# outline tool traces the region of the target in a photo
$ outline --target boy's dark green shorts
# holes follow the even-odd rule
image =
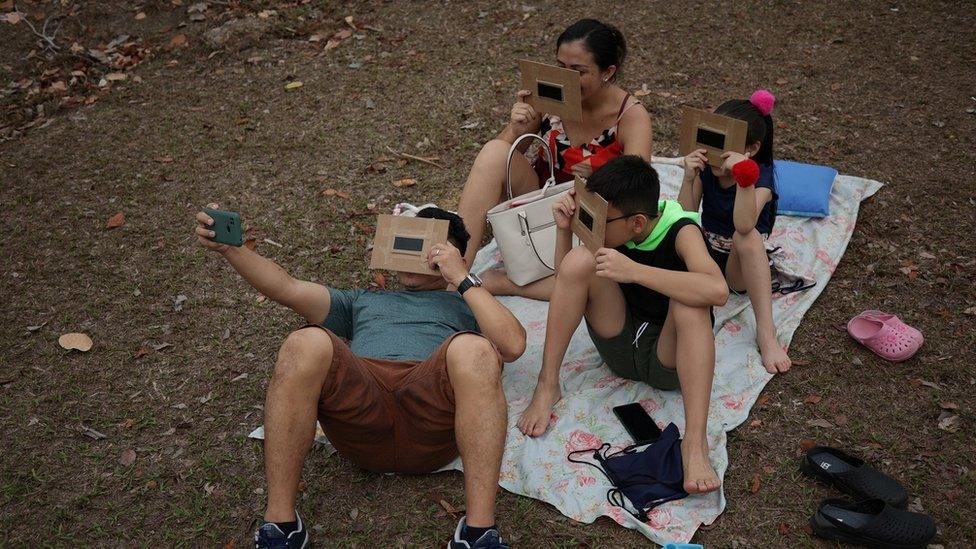
[[[603,338],[596,333],[587,321],[586,325],[587,329],[600,355],[614,374],[629,379],[644,382],[651,386],[661,390],[679,390],[679,382],[676,370],[665,367],[660,361],[657,354],[658,340],[663,327],[650,322],[635,344],[636,330],[635,323],[628,306],[623,329],[619,334],[611,338]]]

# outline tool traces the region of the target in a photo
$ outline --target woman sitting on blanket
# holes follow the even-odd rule
[[[702,224],[711,255],[721,269],[731,290],[737,294],[748,293],[755,315],[757,331],[756,337],[765,369],[770,373],[782,373],[790,369],[791,362],[785,350],[778,342],[772,316],[770,265],[764,244],[774,226],[777,210],[777,197],[773,165],[773,122],[770,115],[775,101],[774,95],[765,90],[758,90],[747,100],[730,100],[719,106],[714,112],[748,122],[746,153],[725,152],[723,168],[715,169],[707,165],[705,149],[696,150],[683,158],[684,176],[678,199],[685,210],[696,212],[702,207]]]
[[[504,199],[507,160],[511,145],[521,134],[537,132],[547,141],[556,158],[555,175],[558,183],[572,180],[575,176],[588,177],[612,159],[625,154],[651,159],[651,121],[647,112],[637,99],[614,83],[626,55],[626,46],[622,34],[614,27],[592,19],[583,19],[570,26],[557,39],[556,59],[559,66],[580,72],[582,122],[563,121],[557,116],[537,112],[523,100],[533,92],[520,90],[511,111],[510,122],[500,134],[483,146],[472,167],[460,198],[459,211],[471,236],[471,244],[464,258],[471,264],[482,242],[486,227],[486,212]],[[520,153],[512,159],[512,192],[516,196],[538,189],[549,175],[548,160],[542,148],[531,161]],[[495,295],[521,295],[538,299],[548,299],[553,285],[551,277],[523,287],[514,285],[501,269],[483,273],[484,286]],[[531,143],[525,141],[523,152]]]

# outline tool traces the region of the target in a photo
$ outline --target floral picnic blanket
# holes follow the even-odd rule
[[[607,502],[607,492],[612,486],[592,467],[567,461],[568,452],[598,446],[604,441],[620,447],[629,443],[629,437],[612,412],[614,406],[639,401],[662,428],[672,421],[684,432],[683,406],[679,392],[667,392],[614,376],[602,362],[582,324],[573,337],[560,373],[563,398],[554,408],[556,419],[544,435],[534,439],[521,434],[515,424],[530,400],[540,368],[548,307],[548,303],[508,296],[500,300],[513,311],[527,329],[527,350],[519,360],[506,366],[503,379],[509,408],[509,429],[500,482],[504,489],[549,503],[570,518],[589,524],[604,514],[627,528],[636,528],[655,543],[688,542],[701,524],[710,524],[723,512],[726,503],[723,491],[689,497],[653,508],[645,524]],[[838,175],[830,195],[830,216],[820,219],[779,216],[770,240],[784,249],[781,258],[792,271],[818,282],[812,289],[773,297],[773,314],[780,342],[788,345],[802,318],[825,287],[850,242],[861,201],[877,192],[883,186],[877,181]],[[770,376],[763,368],[755,341],[755,320],[748,297],[731,295],[727,305],[715,311],[716,365],[708,432],[712,463],[721,478],[728,467],[727,432],[743,423]],[[661,177],[662,196],[675,198],[683,172],[677,166],[654,164]],[[473,270],[477,272],[502,264],[494,241],[480,252]],[[459,458],[446,469],[463,469]]]

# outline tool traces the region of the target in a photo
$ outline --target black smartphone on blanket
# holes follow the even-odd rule
[[[633,439],[635,444],[640,445],[652,443],[658,440],[663,433],[654,421],[638,402],[619,406],[613,408],[614,413]]]

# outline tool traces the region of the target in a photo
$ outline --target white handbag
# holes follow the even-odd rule
[[[554,171],[556,162],[546,141],[536,134],[524,134],[514,141],[508,155],[506,183],[507,200],[487,211],[487,217],[503,259],[508,277],[519,287],[554,274],[556,228],[551,206],[575,185],[573,181],[556,185]],[[550,176],[541,189],[513,198],[511,184],[511,163],[514,154],[520,154],[517,148],[520,142],[528,137],[540,140],[549,160]]]

